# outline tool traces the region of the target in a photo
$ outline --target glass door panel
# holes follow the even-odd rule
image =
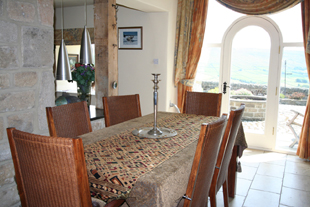
[[[197,72],[193,89],[193,91],[202,92],[208,92],[219,93],[219,87],[218,89],[219,84],[220,64],[220,57],[221,51],[220,47],[205,47],[207,48],[203,48],[197,68]]]
[[[224,44],[222,56],[223,59],[221,67],[221,83],[223,84],[220,89],[223,93],[222,106],[222,113],[228,113],[230,109],[239,107],[242,102],[246,105],[242,121],[247,141],[249,147],[259,149],[270,150],[274,149],[276,140],[275,140],[277,117],[277,102],[278,98],[277,87],[278,81],[280,54],[279,50],[280,46],[279,35],[277,28],[273,26],[268,18],[248,16],[239,18],[228,30],[224,38]],[[227,86],[225,91],[225,81]]]
[[[246,105],[245,110],[242,120],[245,132],[264,134],[265,128],[266,107],[268,82],[270,55],[270,39],[268,33],[260,27],[254,26],[248,26],[237,33],[233,41],[232,51],[231,68],[230,93],[230,108],[238,108],[242,102]],[[255,40],[260,39],[259,43]]]
[[[306,109],[306,103],[308,95],[309,85],[307,70],[305,60],[304,51],[304,47],[285,47],[283,50],[283,55],[281,72],[280,87],[279,109],[278,112],[278,122],[276,144],[276,148],[279,150],[283,150],[287,151],[296,152],[298,145],[298,138],[300,135],[301,130],[301,126],[303,122],[303,115]]]

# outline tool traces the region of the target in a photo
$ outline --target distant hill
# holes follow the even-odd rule
[[[243,48],[241,49],[234,49],[232,53],[232,69],[231,78],[233,82],[260,84],[266,85],[268,80],[269,60],[269,50],[265,49],[253,49]],[[287,50],[285,49],[283,53],[281,73],[281,86],[292,87],[298,87],[309,88],[308,74],[306,69],[304,53],[303,51],[293,50]],[[201,81],[206,80],[215,81],[219,79],[220,57],[220,48],[213,48],[208,51],[202,51],[197,73],[197,79]],[[286,83],[285,80],[285,60],[286,62]]]

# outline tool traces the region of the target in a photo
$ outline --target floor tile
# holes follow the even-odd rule
[[[278,194],[267,192],[251,189],[250,188],[248,195],[245,200],[244,207],[278,207],[279,205],[279,203],[280,195]]]
[[[287,161],[285,168],[285,173],[288,173],[300,175],[305,175],[310,176],[310,162],[299,162]]]
[[[263,154],[265,152],[261,150],[252,149],[248,148],[243,151],[243,155],[247,156],[259,154]]]
[[[257,170],[258,169],[254,167],[242,166],[242,171],[241,173],[237,173],[237,177],[240,178],[249,180],[253,180],[254,177]]]
[[[310,177],[308,176],[303,175],[299,175],[287,173],[285,173],[283,181],[283,186],[286,187],[310,192]]]
[[[243,158],[239,159],[240,164],[241,162],[241,168],[243,168],[243,166],[254,167],[258,168],[259,164],[259,162],[250,160],[251,159],[245,159],[247,158],[243,159],[241,159]]]
[[[236,195],[235,198],[229,198],[229,207],[242,207],[244,202],[245,198],[244,196],[240,196]],[[222,192],[218,192],[216,198],[217,202],[217,206],[220,207],[224,206],[224,203],[223,196]],[[210,206],[212,205],[207,205]]]
[[[257,174],[262,175],[271,176],[276,177],[283,178],[284,170],[284,166],[277,165],[264,163],[260,163],[260,164],[258,168]]]
[[[310,192],[307,192],[283,187],[282,190],[280,203],[285,206],[302,207],[308,207],[310,204]]]
[[[240,178],[237,178],[236,193],[236,195],[243,196],[247,196],[249,190],[251,185],[252,181]]]
[[[271,192],[279,194],[281,193],[282,181],[282,179],[280,178],[268,176],[260,175],[256,174],[251,186],[251,189],[262,190],[262,191]]]
[[[305,162],[305,160],[300,158],[296,155],[287,155],[287,158],[285,158],[289,161],[298,162]]]
[[[284,166],[286,164],[287,156],[286,154],[273,152],[265,152],[264,155],[263,159],[260,162],[271,164],[280,165]]]

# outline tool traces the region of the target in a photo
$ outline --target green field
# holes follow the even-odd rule
[[[268,81],[269,59],[269,50],[261,49],[235,49],[232,53],[232,63],[231,76],[232,82],[238,83],[244,83],[261,84],[266,85]],[[304,52],[295,50],[284,50],[283,54],[281,70],[281,86],[284,87],[285,81],[285,60],[286,62],[286,87],[299,87],[308,88],[309,86],[308,76],[305,63]],[[198,66],[197,77],[196,79],[200,81],[215,81],[219,80],[220,56],[220,48],[213,48],[208,51],[203,51]]]

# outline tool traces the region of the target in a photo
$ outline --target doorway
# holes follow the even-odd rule
[[[253,148],[268,150],[275,150],[279,91],[279,81],[281,58],[281,50],[282,36],[280,31],[272,20],[267,17],[245,16],[236,20],[227,30],[223,38],[223,49],[221,54],[220,81],[219,91],[223,93],[222,108],[222,113],[228,113],[230,109],[239,107],[241,103],[245,103],[246,109],[242,120],[247,140],[248,145]]]

